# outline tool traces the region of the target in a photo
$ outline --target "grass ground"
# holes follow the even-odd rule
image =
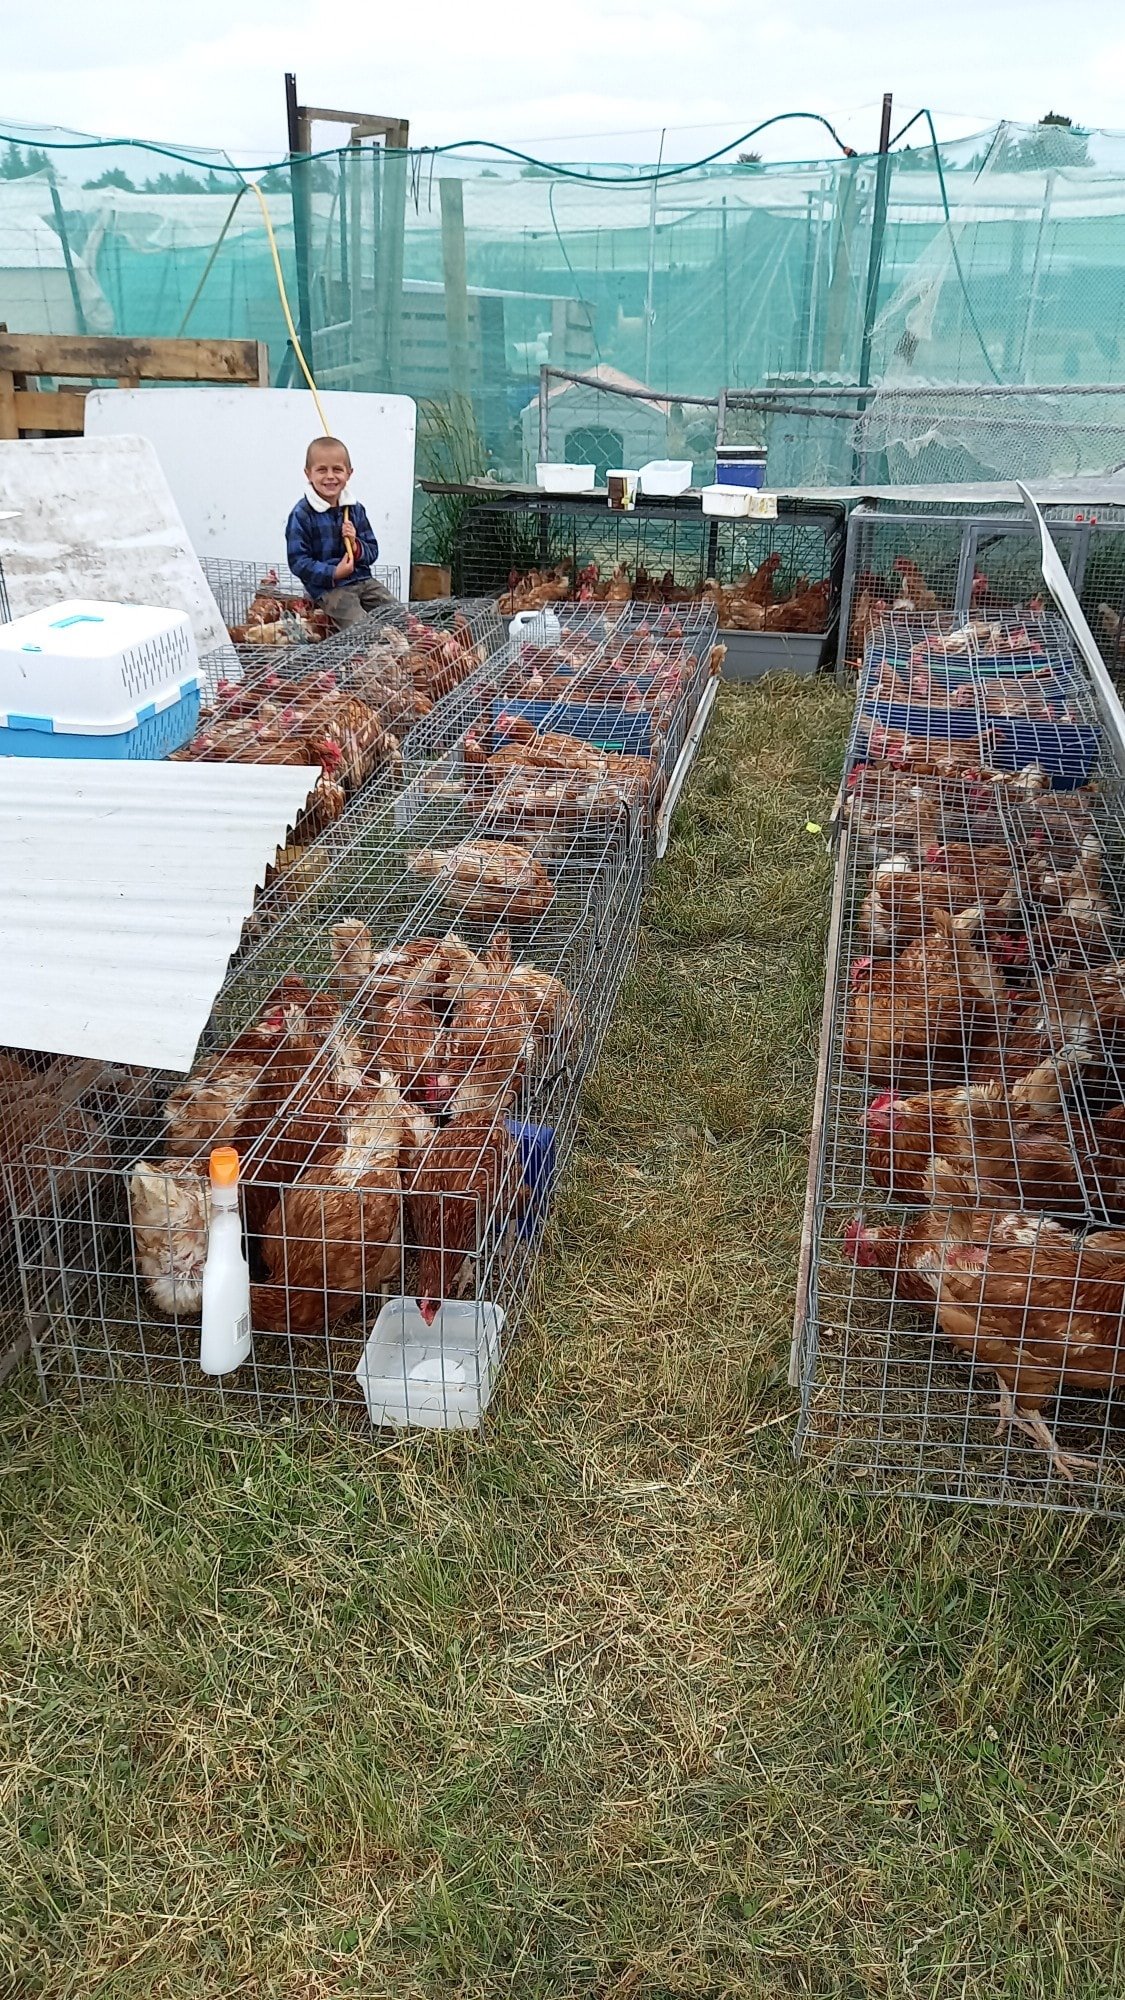
[[[264,1436],[129,1397],[77,1420],[4,1391],[0,1445],[0,1645],[8,1706],[0,1802],[0,1993],[8,2000],[649,2000],[867,2000],[1106,2000],[1123,1992],[1125,1574],[1120,1533],[1101,1523],[956,1511],[828,1493],[788,1456],[793,1400],[784,1380],[820,987],[828,861],[805,821],[825,817],[844,726],[837,698],[808,687],[725,693],[670,854],[649,898],[640,960],[597,1077],[534,1311],[513,1353],[497,1423],[478,1441],[411,1436],[396,1445],[291,1430]]]

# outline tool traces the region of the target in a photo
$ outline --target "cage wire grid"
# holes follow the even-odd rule
[[[305,762],[321,771],[306,806],[268,874],[264,890],[283,878],[288,896],[300,895],[309,878],[326,865],[322,839],[331,824],[369,814],[391,795],[401,776],[400,740],[410,726],[477,669],[495,645],[500,628],[494,606],[450,604],[421,617],[395,606],[311,647],[245,649],[236,678],[219,678],[192,741],[174,755],[183,760],[254,762]],[[264,894],[257,901],[258,920],[263,920]]]
[[[414,605],[388,603],[373,609],[352,625],[331,629],[322,636],[283,643],[233,643],[226,657],[234,662],[229,678],[254,683],[259,677],[273,675],[283,680],[298,679],[314,672],[332,671],[343,679],[368,648],[387,641],[389,634],[437,647],[437,636],[461,635],[464,650],[491,650],[502,634],[501,622],[493,599],[437,599]]]
[[[862,502],[849,515],[842,575],[837,670],[841,678],[861,665],[870,636],[896,607],[921,618],[947,618],[956,623],[1022,613],[1042,592],[1038,535],[1025,516],[1012,516],[1006,503],[989,508],[965,503],[944,508]],[[1053,540],[1111,670],[1125,662],[1125,514],[1119,507],[1054,507],[1044,509]]]
[[[1030,623],[1010,617],[951,658],[948,621],[885,620],[868,639],[839,815],[819,1157],[814,1150],[809,1272],[795,1327],[795,1365],[802,1394],[796,1447],[885,1492],[1125,1514],[1125,1452],[1112,1397],[1125,1371],[1120,1345],[1125,1303],[1125,967],[1122,957],[1125,788],[1100,694],[1073,646],[1066,621],[1049,613]],[[876,720],[889,666],[910,691],[896,731]],[[1022,1430],[988,1407],[1003,1398],[997,1363],[1020,1394]],[[1004,646],[1021,633],[1033,643],[1005,657]]]
[[[290,644],[310,643],[299,615],[284,615],[284,600],[293,599],[311,609],[312,605],[304,586],[284,561],[272,562],[204,555],[200,560],[204,575],[227,627],[243,628],[255,598],[276,599],[283,614],[279,620],[285,636],[279,634],[277,642],[283,650]],[[372,574],[394,600],[401,601],[401,571],[398,565],[376,565]]]
[[[413,1292],[419,1243],[411,1234],[412,1197],[406,1191],[418,1148],[406,1145],[395,1169],[385,1147],[404,1085],[416,1118],[429,1102],[480,1104],[479,1126],[457,1171],[477,1190],[467,1196],[433,1164],[427,1244],[440,1252],[461,1208],[467,1260],[452,1273],[458,1288],[511,1314],[521,1298],[557,1177],[575,1133],[580,1085],[599,1045],[636,943],[642,878],[639,846],[624,816],[605,817],[596,834],[568,823],[537,837],[535,861],[550,894],[463,895],[408,865],[416,841],[450,852],[467,833],[462,810],[442,801],[414,820],[407,847],[393,813],[348,842],[302,904],[246,950],[223,991],[199,1076],[231,1041],[234,1024],[254,1024],[285,974],[299,974],[314,993],[332,987],[329,944],[334,923],[355,924],[380,952],[458,927],[457,964],[470,965],[502,931],[509,939],[516,967],[479,979],[488,1026],[500,1025],[518,993],[532,1048],[499,1069],[493,1033],[470,1034],[435,1003],[431,1025],[445,1068],[399,1077],[398,1086],[374,1082],[393,1042],[379,997],[389,975],[384,964],[351,991],[334,984],[342,1011],[326,1025],[327,1052],[287,1079],[283,1060],[265,1051],[252,1072],[270,1100],[270,1118],[243,1152],[245,1219],[260,1281],[281,1270],[284,1284],[256,1294],[259,1310],[301,1331],[256,1333],[253,1357],[220,1393],[274,1412],[280,1404],[361,1408],[354,1371],[383,1292]],[[144,1076],[118,1111],[110,1161],[56,1123],[30,1151],[30,1171],[4,1174],[20,1246],[23,1293],[44,1393],[78,1392],[125,1378],[199,1394],[198,1323],[194,1291],[205,1243],[204,1144],[191,1170],[170,1169],[168,1112],[182,1080]],[[315,1154],[331,1163],[328,1126],[338,1138],[343,1085],[355,1067],[364,1069],[379,1108],[374,1167],[342,1203],[313,1182],[293,1195],[293,1161]],[[479,1402],[487,1402],[503,1344],[492,1336],[468,1365]],[[446,1354],[440,1335],[436,1394],[451,1407],[467,1364]],[[521,983],[529,965],[563,986],[544,984],[531,1007]],[[155,1183],[139,1196],[133,1169],[146,1156],[157,1163]],[[334,1308],[325,1301],[342,1260],[353,1274]],[[410,1413],[411,1384],[404,1375],[398,1399]],[[153,1310],[153,1279],[170,1311]],[[264,1260],[262,1228],[268,1228],[271,1263]]]
[[[844,509],[780,499],[777,519],[736,521],[704,516],[696,503],[663,511],[654,502],[622,515],[601,502],[582,506],[571,501],[527,497],[501,504],[483,503],[467,510],[454,559],[459,589],[497,595],[504,615],[585,597],[604,598],[612,580],[628,582],[632,603],[658,610],[665,602],[682,608],[714,584],[727,591],[772,564],[774,586],[769,598],[776,630],[802,629],[787,624],[784,599],[801,590],[827,585],[823,632],[833,629],[844,550]]]
[[[501,644],[474,675],[453,691],[410,731],[403,742],[403,811],[432,793],[466,797],[486,827],[520,833],[569,811],[576,819],[619,797],[636,806],[649,832],[716,668],[714,649],[719,638],[713,605],[699,602],[651,614],[627,605],[615,615],[601,605],[552,607],[561,628],[557,643],[545,627]],[[521,732],[528,736],[526,764],[518,740]]]

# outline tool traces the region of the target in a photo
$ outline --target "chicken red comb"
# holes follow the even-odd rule
[[[852,1218],[845,1230],[843,1240],[843,1247],[845,1255],[858,1266],[866,1265],[876,1261],[875,1247],[868,1241],[863,1214],[859,1214]]]
[[[990,955],[1003,964],[1011,966],[1022,966],[1030,961],[1030,946],[1027,937],[1005,933],[990,941],[989,947]]]
[[[873,964],[873,959],[869,954],[855,959],[851,963],[849,976],[851,986],[853,990],[857,987],[864,973],[870,970]]]
[[[929,867],[937,869],[948,869],[948,851],[944,845],[935,843],[925,850],[923,856],[924,863]]]
[[[884,1122],[889,1126],[891,1122],[890,1108],[895,1101],[893,1091],[887,1090],[873,1098],[867,1108],[864,1121],[869,1124],[879,1124]]]

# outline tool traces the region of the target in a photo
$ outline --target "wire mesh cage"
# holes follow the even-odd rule
[[[987,509],[979,503],[859,504],[850,515],[843,572],[837,665],[840,676],[860,666],[870,636],[890,612],[902,611],[922,619],[947,615],[964,624],[988,625],[1002,613],[1018,615],[1042,598],[1038,533],[1025,515],[1013,516],[1005,503]],[[1096,509],[1078,506],[1045,509],[1052,537],[1088,620],[1112,660],[1122,650],[1125,627],[1125,517],[1120,509]]]
[[[42,1198],[43,1186],[28,1153],[50,1129],[74,1152],[108,1159],[108,1132],[122,1098],[136,1091],[137,1075],[116,1065],[8,1047],[0,1049],[0,1170],[7,1170],[18,1199],[31,1202]],[[0,1380],[23,1348],[27,1337],[16,1234],[7,1205],[0,1209]]]
[[[266,1414],[306,1405],[360,1413],[366,1402],[375,1421],[459,1424],[476,1421],[487,1402],[576,1122],[580,1084],[595,1054],[635,946],[641,890],[641,850],[620,809],[580,828],[562,821],[522,842],[485,840],[460,802],[442,798],[405,812],[399,800],[359,829],[331,828],[327,868],[270,922],[250,926],[190,1078],[141,1077],[97,1145],[80,1142],[60,1119],[30,1148],[23,1171],[5,1176],[20,1249],[21,1279],[42,1386],[49,1395],[127,1379],[199,1394],[201,1274],[209,1222],[206,1162],[211,1144],[235,1143],[241,1155],[243,1223],[253,1276],[253,1356],[220,1390]]]
[[[301,581],[283,563],[203,556],[200,563],[226,625],[238,643],[284,647],[309,644],[327,636],[331,628],[326,614],[318,617]],[[401,571],[397,565],[379,565],[372,574],[386,592],[390,603],[401,601]]]
[[[938,1497],[1125,1512],[1125,1447],[1113,1410],[1125,1367],[1118,1343],[1125,1318],[1125,935],[1121,894],[1125,831],[1124,716],[1085,668],[1066,622],[1047,610],[1029,618],[1000,615],[969,635],[958,620],[893,615],[868,636],[840,816],[819,1097],[793,1361],[802,1392],[798,1446],[878,1488]]]
[[[631,513],[613,512],[602,497],[592,500],[513,497],[468,508],[459,530],[453,565],[460,588],[497,594],[504,616],[566,600],[632,602],[657,608],[712,595],[721,626],[745,632],[828,633],[834,626],[844,554],[844,509],[779,499],[777,518],[736,521],[703,516],[696,496],[677,501],[641,500]]]
[[[621,803],[635,812],[638,824],[651,830],[687,745],[690,731],[718,667],[716,613],[710,599],[654,609],[632,605],[559,605],[517,639],[504,642],[477,673],[454,690],[408,733],[403,746],[403,769],[410,799],[438,795],[461,797],[482,828],[516,833],[565,818],[577,825]]]
[[[670,579],[665,588],[690,595],[697,591],[706,573],[707,529],[697,504],[642,499],[631,513],[610,510],[604,496],[585,502],[578,498],[522,495],[481,503],[467,509],[455,536],[452,561],[454,588],[464,594],[500,596],[513,589],[513,580],[535,571],[565,572],[573,580],[594,569],[607,581],[618,570],[645,589],[650,583],[659,597],[662,580]],[[529,607],[513,602],[512,611]]]
[[[347,816],[350,824],[385,801],[401,774],[400,738],[447,693],[478,670],[496,644],[502,627],[493,604],[447,602],[423,606],[424,616],[398,606],[374,614],[315,647],[242,649],[237,678],[219,677],[193,740],[175,755],[182,761],[273,762],[320,766],[320,778],[287,843],[267,875],[266,889],[283,877],[292,895],[326,864],[320,841],[327,827]]]
[[[234,671],[228,677],[253,685],[266,680],[277,686],[330,671],[341,685],[350,685],[360,667],[380,650],[409,655],[417,690],[435,700],[449,680],[448,665],[456,667],[461,677],[499,643],[504,628],[493,599],[443,599],[408,607],[394,604],[379,607],[354,624],[330,632],[311,644],[284,645],[239,643]]]

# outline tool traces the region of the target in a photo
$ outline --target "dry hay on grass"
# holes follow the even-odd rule
[[[256,1429],[124,1393],[76,1415],[4,1392],[0,1637],[9,1722],[0,1787],[0,1991],[16,2000],[563,2000],[1100,2000],[1125,1990],[1120,1933],[1124,1622],[1120,1536],[1100,1522],[1009,1519],[829,1493],[789,1456],[793,1396],[784,1384],[829,870],[804,822],[825,817],[847,717],[831,689],[726,690],[647,909],[641,957],[596,1078],[530,1317],[514,1344],[495,1424],[480,1438],[355,1439],[323,1427]]]

